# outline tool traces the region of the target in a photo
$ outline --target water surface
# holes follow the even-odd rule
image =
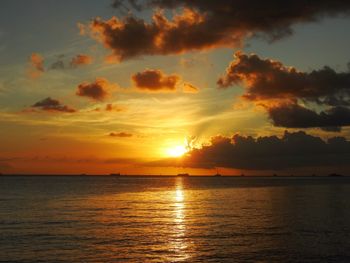
[[[192,177],[188,178],[170,177],[48,177],[0,177],[0,262],[185,262],[350,262],[350,178],[290,178]]]

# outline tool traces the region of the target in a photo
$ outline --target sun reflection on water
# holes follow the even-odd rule
[[[184,195],[182,187],[182,186],[181,184],[181,189],[178,185],[175,193],[175,198],[177,202],[183,202],[184,200]]]
[[[184,222],[184,218],[185,216],[184,211],[185,207],[184,200],[184,193],[182,187],[182,180],[180,179],[181,180],[181,184],[179,184],[176,186],[175,195],[174,210],[175,214],[175,219],[174,221],[178,224],[177,227],[180,228],[180,227],[183,228],[185,227]]]
[[[186,239],[186,212],[185,197],[185,193],[183,187],[183,178],[177,178],[176,183],[176,188],[173,197],[174,202],[172,207],[173,207],[174,216],[173,223],[174,221],[173,236],[171,240],[171,246],[176,254],[177,259],[182,261],[187,259],[191,256],[186,252],[188,245]]]

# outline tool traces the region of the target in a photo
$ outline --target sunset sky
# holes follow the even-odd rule
[[[27,174],[106,174],[119,172],[123,174],[174,174],[186,172],[193,174],[213,174],[218,170],[223,174],[326,174],[330,172],[350,173],[350,33],[350,1],[334,0],[330,6],[328,1],[284,1],[222,0],[215,1],[197,0],[125,0],[73,0],[2,0],[0,15],[0,172]]]

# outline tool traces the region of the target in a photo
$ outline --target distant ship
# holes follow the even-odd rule
[[[222,176],[219,172],[219,170],[220,169],[216,168],[216,174],[214,174],[214,177],[221,177]]]
[[[110,173],[110,176],[114,176],[117,177],[122,175],[119,173]]]
[[[333,173],[332,173],[327,176],[331,177],[341,177],[344,175]]]
[[[176,175],[179,177],[187,177],[191,176],[187,173],[180,173]]]

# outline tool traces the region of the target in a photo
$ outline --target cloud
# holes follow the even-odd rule
[[[154,91],[174,91],[176,88],[176,86],[180,80],[180,77],[176,75],[165,75],[162,71],[158,70],[147,69],[147,70],[137,73],[132,76],[132,79],[136,87],[143,90]]]
[[[98,101],[102,101],[109,97],[111,92],[115,87],[113,84],[109,83],[107,79],[101,78],[97,78],[94,82],[90,83],[86,82],[79,84],[76,93],[76,95],[83,97],[87,97],[93,100]]]
[[[44,71],[44,67],[43,64],[44,60],[43,58],[40,54],[36,53],[32,53],[31,57],[30,55],[30,60],[33,67],[37,70],[42,72]]]
[[[350,2],[342,0],[336,0],[331,2],[328,0],[312,1],[305,5],[305,1],[300,0],[294,1],[265,1],[251,0],[247,1],[239,0],[182,0],[178,1],[170,0],[152,0],[144,1],[143,7],[154,8],[158,9],[153,14],[151,23],[131,15],[127,6],[134,7],[138,10],[143,6],[137,1],[126,1],[118,0],[114,2],[114,7],[129,13],[126,17],[120,19],[113,17],[107,21],[97,18],[92,21],[89,26],[90,33],[107,47],[120,61],[145,55],[162,55],[175,54],[197,50],[203,50],[220,47],[240,47],[246,38],[253,36],[261,35],[271,40],[276,40],[293,33],[292,26],[299,23],[313,22],[325,17],[340,15],[349,15]],[[181,10],[181,13],[176,14],[169,20],[158,8]]]
[[[29,59],[31,67],[29,71],[29,73],[30,77],[35,79],[36,78],[40,77],[45,70],[44,69],[44,59],[40,54],[36,53],[32,53]]]
[[[344,107],[338,106],[325,111],[322,111],[319,113],[301,106],[297,104],[283,104],[281,105],[272,107],[267,109],[269,115],[274,125],[279,127],[294,128],[303,128],[320,127],[325,130],[330,131],[340,131],[339,127],[344,126],[350,126],[350,109]]]
[[[64,62],[60,59],[56,61],[51,64],[50,69],[55,70],[62,70],[66,67],[65,66]]]
[[[177,166],[197,168],[208,168],[221,167],[251,170],[274,170],[304,167],[320,167],[327,166],[334,167],[342,165],[349,165],[350,161],[350,143],[344,137],[335,137],[331,138],[326,141],[318,137],[309,135],[302,131],[291,133],[286,131],[282,137],[272,136],[267,136],[254,138],[250,136],[242,136],[237,134],[231,137],[216,136],[211,139],[210,144],[204,145],[200,148],[192,149],[182,160],[176,159],[169,159],[164,162],[160,161],[157,165],[172,166]]]
[[[79,66],[86,65],[88,65],[92,63],[92,57],[89,56],[84,54],[79,54],[72,58],[72,59],[70,63],[71,67],[75,68]]]
[[[143,8],[142,4],[139,4],[137,0],[129,0],[127,1],[129,5],[130,5],[131,8],[127,7],[129,6],[124,3],[126,1],[120,0],[114,0],[112,4],[112,8],[113,7],[117,9],[118,9],[123,12],[130,12],[132,8],[138,11],[141,11]]]
[[[71,113],[76,112],[76,110],[72,108],[65,105],[61,104],[61,102],[55,99],[49,97],[47,98],[42,100],[38,102],[31,106],[34,109],[39,109],[43,111],[54,112],[62,112]]]
[[[125,111],[125,109],[116,105],[110,104],[106,104],[105,111],[112,112],[120,112]]]
[[[108,135],[111,137],[117,137],[124,138],[128,138],[133,136],[133,134],[125,132],[121,132],[115,133],[117,132],[112,132]]]
[[[215,47],[217,43],[211,43],[207,39],[209,33],[204,33],[204,29],[201,25],[205,19],[205,16],[194,10],[186,9],[183,13],[175,16],[172,21],[168,20],[161,11],[157,11],[152,18],[152,23],[149,24],[143,20],[129,15],[121,20],[115,17],[105,21],[99,18],[94,19],[89,26],[91,35],[103,44],[107,48],[111,50],[113,55],[117,61],[121,61],[145,55],[164,55],[181,53],[192,50],[197,50]],[[235,36],[225,37],[234,40]],[[226,43],[235,42],[233,40]],[[211,33],[213,36],[217,33]],[[210,32],[214,32],[212,29]]]
[[[199,89],[193,85],[187,82],[186,81],[183,85],[183,92],[186,93],[198,93],[199,91]]]
[[[250,100],[279,99],[296,99],[300,98],[320,104],[325,104],[333,106],[345,106],[350,105],[349,101],[350,97],[350,72],[344,72],[338,73],[334,70],[326,66],[322,69],[309,72],[302,72],[293,67],[286,67],[281,62],[268,59],[262,59],[258,56],[254,54],[247,55],[239,51],[234,54],[234,61],[230,64],[225,73],[218,81],[218,86],[225,87],[242,83],[246,86],[247,90],[244,97]]]
[[[104,106],[106,107],[99,107],[95,108],[92,110],[89,111],[96,112],[100,112],[104,111],[109,112],[121,112],[126,111],[126,108],[121,106],[116,105],[109,103]]]
[[[230,64],[225,73],[217,82],[220,87],[226,87],[243,84],[246,88],[243,98],[264,106],[276,126],[305,128],[310,127],[337,127],[350,125],[349,117],[350,95],[350,72],[341,72],[339,73],[327,66],[319,70],[314,70],[310,72],[302,72],[293,67],[286,67],[281,62],[269,59],[263,59],[254,54],[247,55],[241,52],[236,52],[234,56],[234,61]],[[325,110],[318,113],[303,106],[299,106],[300,100],[306,105],[315,104],[319,107],[327,107]]]
[[[86,27],[83,23],[79,23],[78,21],[77,26],[77,27],[79,31],[79,35],[83,35],[82,36],[86,34]]]
[[[64,56],[65,55],[60,55],[58,56],[56,61],[53,62],[49,68],[50,69],[57,70],[61,70],[69,68],[73,68],[72,69],[82,66],[91,64],[93,61],[92,57],[88,55],[83,54],[79,54],[75,56],[74,56],[69,63],[69,67],[67,67],[65,61],[63,60]]]

